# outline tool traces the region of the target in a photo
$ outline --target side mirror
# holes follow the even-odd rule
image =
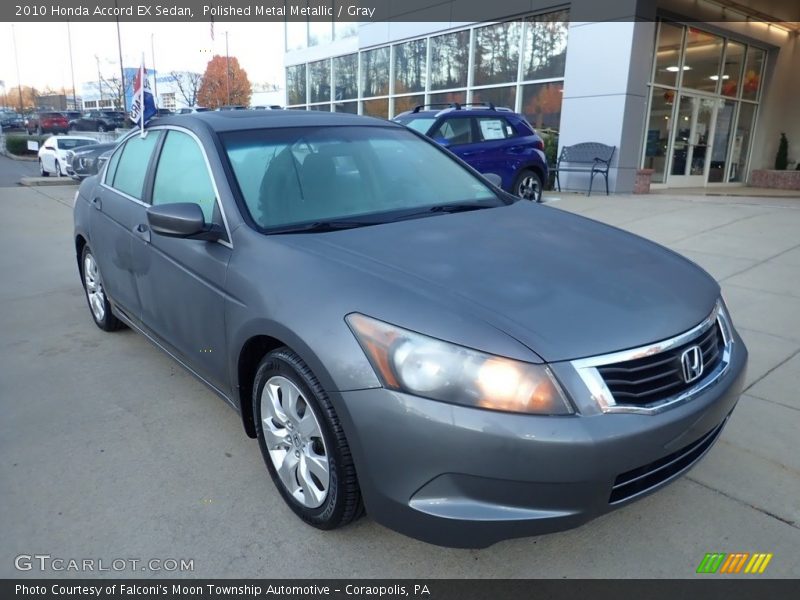
[[[486,179],[495,186],[502,189],[502,177],[495,173],[482,173],[485,179]]]
[[[202,210],[199,205],[192,203],[173,203],[149,207],[146,212],[149,226],[152,232],[169,237],[200,239],[208,241],[216,241],[222,237],[221,227],[213,224],[207,227]]]

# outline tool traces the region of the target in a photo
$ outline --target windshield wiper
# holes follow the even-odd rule
[[[267,231],[268,234],[301,233],[312,233],[336,231],[372,225],[380,223],[382,221],[332,220],[330,221],[318,221],[297,225],[282,227],[277,227]]]
[[[461,203],[452,203],[450,204],[435,205],[427,209],[428,212],[435,213],[451,213],[464,212],[483,209],[486,208],[491,208],[497,206],[496,204]]]

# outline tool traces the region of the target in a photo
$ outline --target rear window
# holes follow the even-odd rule
[[[393,120],[423,134],[426,134],[435,121],[435,117],[415,117],[408,115],[410,116],[399,117]]]
[[[96,141],[92,140],[74,139],[70,139],[58,138],[58,142],[59,148],[64,149],[72,149],[77,148],[82,146],[86,146],[96,144]]]

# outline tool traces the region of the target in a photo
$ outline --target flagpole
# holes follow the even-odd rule
[[[73,94],[73,110],[79,110],[77,103],[76,88],[75,84],[74,69],[73,57],[71,39],[71,35],[70,24],[67,20],[68,43],[69,47],[69,51],[70,65],[72,86]]]
[[[157,76],[155,59],[154,46],[154,35],[155,34],[151,33],[151,48],[152,66],[154,81],[154,97],[155,103],[158,108],[159,105],[159,100],[157,84]]]
[[[226,46],[226,79],[227,101],[228,106],[231,104],[230,93],[230,66],[228,46],[228,31],[225,32]]]
[[[119,17],[116,17],[116,25],[118,41],[118,47],[121,79],[120,83],[122,106],[123,111],[127,113],[127,103],[125,91],[126,91],[122,51]],[[115,8],[118,8],[118,2],[115,0]]]
[[[140,120],[140,137],[145,138],[145,131],[144,127],[145,123],[145,118],[144,95],[146,71],[144,66],[145,62],[145,56],[143,51],[142,54],[142,58],[140,68],[139,100]]]

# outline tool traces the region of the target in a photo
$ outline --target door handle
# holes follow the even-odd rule
[[[98,210],[102,210],[102,202],[100,198],[96,197],[91,200],[91,204],[94,208]]]
[[[149,243],[151,238],[150,230],[147,224],[141,223],[134,227],[133,231],[135,235],[144,241]]]

